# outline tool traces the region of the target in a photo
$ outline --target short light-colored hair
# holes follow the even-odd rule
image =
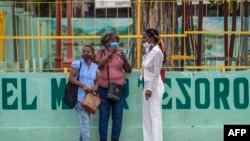
[[[117,40],[118,43],[119,41],[119,37],[116,33],[111,31],[112,32],[106,32],[102,35],[101,40],[100,40],[102,45],[105,45],[108,40],[115,37]]]

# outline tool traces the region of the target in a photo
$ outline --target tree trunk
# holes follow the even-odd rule
[[[197,66],[201,66],[201,57],[202,41],[202,34],[198,34],[197,37],[197,60],[196,64]],[[198,31],[202,31],[203,27],[202,29],[203,21],[203,1],[199,1],[199,11],[198,15],[199,13],[198,18]],[[196,69],[199,71],[200,71],[200,69]]]
[[[140,26],[141,30],[142,31],[148,28],[153,28],[157,29],[160,33],[161,34],[176,34],[177,30],[177,2],[173,2],[173,1],[169,2],[156,0],[152,0],[150,1],[141,1],[141,13],[140,18],[141,16],[141,22]],[[176,38],[165,37],[161,37],[163,40],[166,47],[166,52],[167,56],[172,56],[176,49],[177,52],[177,48],[173,48],[177,46],[177,42]],[[132,4],[132,10],[134,23],[138,23],[136,22],[138,16],[136,12],[137,12],[137,0],[135,3],[135,0]],[[136,24],[134,24],[134,31],[135,35],[138,28]],[[169,67],[172,65],[170,60],[165,63]],[[134,56],[136,56],[136,47],[134,49]],[[133,44],[136,46],[136,42]],[[135,61],[136,60],[132,61],[135,62]]]
[[[242,65],[243,65],[247,66],[248,64],[248,36],[249,36],[248,34],[244,34],[243,37],[242,50],[242,54],[243,60]],[[248,23],[249,25],[248,18],[248,2],[249,1],[245,0],[243,4],[244,6],[244,10],[243,23],[244,21],[243,26],[243,31],[249,31]]]
[[[237,18],[236,20],[237,8],[237,1],[233,1],[232,4],[233,8],[232,15],[232,31],[236,31],[236,22]],[[229,56],[231,59],[233,57],[233,53],[235,40],[235,34],[231,34],[230,41]],[[229,65],[231,65],[231,62],[229,62]]]
[[[228,66],[228,59],[229,55],[228,48],[228,34],[224,34],[224,55],[226,59],[225,62],[225,66]],[[224,1],[224,31],[228,31],[228,2],[226,1]]]

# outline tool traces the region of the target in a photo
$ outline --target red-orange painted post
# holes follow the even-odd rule
[[[63,71],[58,69],[62,68],[62,59],[63,61],[62,54],[62,43],[60,38],[57,38],[56,41],[56,55],[54,59],[55,61],[55,71]],[[56,0],[56,36],[61,36],[61,5],[60,0]]]
[[[67,59],[63,61],[63,67],[65,67],[69,68],[73,60],[73,42],[71,38],[70,38],[68,39],[67,39],[65,43],[67,47],[66,58]],[[71,0],[67,0],[67,15],[66,13],[67,17],[67,28],[68,36],[72,36],[72,31],[71,16],[72,12],[71,7],[72,3],[71,5]]]

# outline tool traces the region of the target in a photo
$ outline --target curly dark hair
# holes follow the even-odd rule
[[[115,37],[117,40],[118,43],[119,41],[119,36],[114,32],[107,32],[103,34],[100,40],[101,44],[104,45],[105,45],[107,41],[111,38]]]

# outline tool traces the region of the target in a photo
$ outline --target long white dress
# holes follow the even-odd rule
[[[144,87],[142,95],[142,114],[143,118],[142,122],[143,132],[143,141],[162,141],[163,139],[162,122],[162,98],[164,91],[164,87],[160,74],[160,72],[163,60],[163,55],[161,50],[159,46],[157,44],[152,50],[148,52],[143,56],[142,65],[142,69],[144,81]],[[151,90],[152,94],[150,98],[146,101],[145,94],[146,90]]]

